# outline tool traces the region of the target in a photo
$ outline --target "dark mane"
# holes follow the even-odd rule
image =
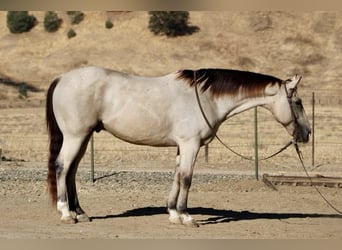
[[[204,82],[201,88],[202,93],[208,89],[209,89],[213,95],[217,97],[226,94],[231,95],[235,95],[239,93],[244,93],[250,97],[257,96],[263,93],[263,91],[268,84],[282,84],[282,80],[272,76],[256,73],[245,71],[232,70],[224,69],[200,69],[195,71],[191,70],[180,70],[178,73],[177,79],[183,79],[187,81],[190,86],[198,85]],[[193,80],[196,74],[196,82]]]

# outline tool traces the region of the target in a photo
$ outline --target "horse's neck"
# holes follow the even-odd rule
[[[220,120],[224,120],[229,118],[235,115],[240,113],[257,106],[268,106],[273,102],[272,97],[268,96],[268,97],[263,96],[261,97],[242,97],[236,98],[229,96],[224,96],[216,100],[216,104],[218,109],[218,115],[220,116]]]

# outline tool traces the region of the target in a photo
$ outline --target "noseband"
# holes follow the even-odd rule
[[[298,100],[294,100],[297,94],[297,88],[296,86],[293,90],[292,88],[290,94],[285,85],[285,91],[287,96],[287,100],[289,104],[291,112],[292,119],[294,123],[294,128],[293,135],[292,135],[295,142],[297,142],[296,133],[299,126],[300,126],[298,120],[297,106],[299,106],[300,105],[303,110],[302,104],[300,99],[298,97]],[[299,78],[298,82],[300,81],[302,77]],[[284,82],[288,81],[290,80],[287,80]]]

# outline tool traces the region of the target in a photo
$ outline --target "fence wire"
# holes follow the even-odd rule
[[[47,162],[48,154],[48,138],[45,124],[44,107],[27,109],[0,109],[0,147],[3,161],[22,161],[43,164]],[[342,165],[342,144],[341,140],[342,136],[341,124],[342,118],[342,93],[340,89],[330,91],[324,90],[315,90],[315,165],[325,164]],[[94,144],[95,166],[107,167],[116,169],[127,166],[136,167],[143,166],[158,166],[158,168],[173,168],[176,154],[176,148],[162,148],[134,145],[123,142],[104,132],[94,135]],[[250,110],[231,118],[223,123],[218,132],[219,137],[236,151],[244,155],[254,157],[254,111]],[[287,143],[290,137],[284,128],[274,120],[270,112],[258,107],[258,122],[259,142],[258,149],[260,158],[270,155]],[[246,161],[226,150],[215,138],[209,145],[208,163],[206,160],[204,147],[200,150],[197,160],[199,164],[213,168],[221,166],[228,170],[237,166],[242,169],[253,169],[253,163]],[[288,149],[274,158],[266,161],[260,165],[275,166],[273,165],[290,166],[297,165],[297,160],[292,149]],[[313,118],[312,109],[312,93],[300,93],[310,122]],[[310,143],[301,146],[307,165],[312,164],[312,144]],[[90,166],[90,152],[89,146],[80,164]]]

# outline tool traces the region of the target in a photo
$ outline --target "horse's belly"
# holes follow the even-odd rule
[[[119,115],[114,118],[107,120],[103,118],[104,129],[116,137],[127,142],[141,145],[160,146],[175,146],[176,144],[172,138],[172,133],[170,124],[165,117],[154,115],[148,114],[145,112],[131,111],[125,115]]]
[[[125,127],[127,128],[122,128],[118,126],[111,126],[105,125],[105,130],[109,132],[115,136],[116,137],[124,141],[135,144],[139,145],[160,146],[176,146],[176,145],[175,141],[166,134],[164,133],[160,133],[160,131],[157,132],[159,133],[150,133],[147,131],[142,131],[142,133],[138,133],[142,130],[135,130],[133,126],[132,129]]]

